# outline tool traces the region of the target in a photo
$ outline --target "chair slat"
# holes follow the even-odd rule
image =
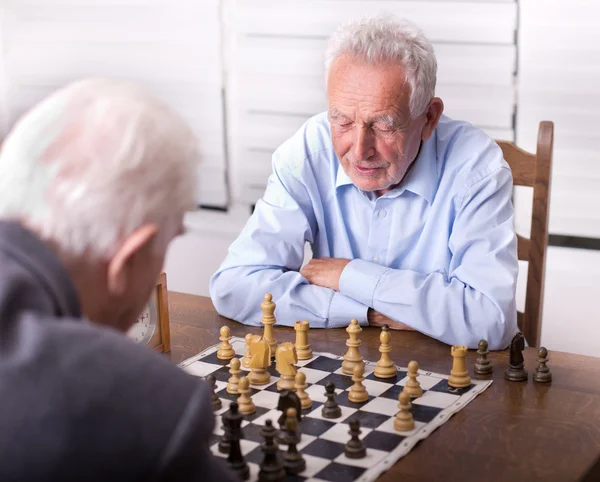
[[[514,185],[525,186],[533,186],[535,181],[536,169],[536,156],[523,150],[511,142],[505,141],[496,141],[502,150],[505,159],[510,166],[512,171]]]

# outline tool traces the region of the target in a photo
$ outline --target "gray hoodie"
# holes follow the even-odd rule
[[[82,318],[77,292],[64,266],[47,246],[31,233],[16,223],[0,222],[0,481],[167,481],[225,481],[236,480],[220,460],[211,455],[208,447],[214,421],[207,384],[185,373],[162,356],[136,344],[118,331],[91,323]]]

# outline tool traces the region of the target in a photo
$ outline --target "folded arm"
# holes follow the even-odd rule
[[[311,199],[305,187],[287,167],[278,166],[275,157],[273,173],[269,179],[264,196],[257,204],[254,212],[241,233],[231,246],[225,260],[210,282],[210,294],[217,311],[222,315],[248,325],[258,325],[262,315],[260,308],[265,293],[271,293],[277,305],[276,314],[278,325],[292,325],[297,320],[308,320],[313,328],[322,328],[346,326],[351,318],[357,318],[361,324],[366,325],[367,307],[338,291],[309,283],[300,271],[304,258],[305,243],[313,243],[316,228],[316,219],[312,206],[315,200]]]
[[[339,283],[340,292],[392,319],[449,344],[463,344],[475,349],[480,338],[488,340],[490,349],[506,348],[516,330],[515,288],[518,269],[516,250],[516,237],[513,226],[512,179],[510,171],[505,168],[498,168],[468,188],[461,199],[457,200],[457,213],[449,242],[452,258],[449,272],[421,273],[409,270],[393,269],[363,260],[353,260],[344,268]]]

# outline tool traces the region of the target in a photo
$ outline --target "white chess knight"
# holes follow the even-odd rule
[[[285,342],[280,344],[277,348],[275,356],[276,364],[276,371],[280,374],[280,378],[277,383],[278,390],[295,390],[295,379],[297,371],[295,364],[298,363],[298,359],[295,346],[290,342]]]

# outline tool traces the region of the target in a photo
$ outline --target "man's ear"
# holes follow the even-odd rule
[[[136,230],[124,240],[108,264],[107,277],[107,284],[109,292],[113,295],[121,295],[125,292],[130,276],[130,268],[132,267],[135,256],[146,248],[149,249],[158,232],[158,226],[154,224],[145,224]]]
[[[422,134],[422,141],[428,140],[431,136],[436,127],[443,112],[444,106],[443,101],[438,97],[434,97],[430,102],[428,108],[426,112],[426,124],[423,129]]]

